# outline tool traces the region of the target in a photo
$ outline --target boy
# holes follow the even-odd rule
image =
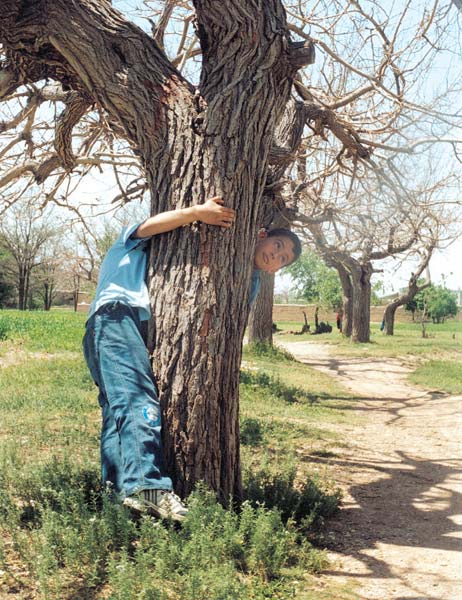
[[[157,391],[147,351],[140,332],[140,322],[150,318],[149,298],[145,280],[147,259],[146,246],[150,237],[196,221],[229,229],[234,221],[234,210],[223,206],[223,199],[215,197],[201,205],[169,211],[151,217],[142,223],[125,229],[106,255],[101,268],[95,298],[91,306],[83,344],[85,359],[99,391],[98,399],[102,410],[101,461],[103,483],[121,498],[124,504],[138,511],[179,520],[183,519],[187,511],[183,503],[172,491],[172,480],[165,474],[161,441],[161,417]],[[288,230],[276,230],[262,236],[256,247],[250,302],[255,299],[259,288],[259,275],[261,270],[272,273],[296,259],[302,250],[297,236]]]

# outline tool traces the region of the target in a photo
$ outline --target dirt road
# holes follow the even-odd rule
[[[284,345],[296,358],[334,377],[358,396],[351,407],[359,417],[356,424],[341,427],[349,448],[342,449],[332,457],[310,459],[325,463],[345,493],[342,511],[330,527],[332,570],[324,576],[338,581],[353,580],[359,582],[357,599],[378,600],[462,600],[462,397],[422,391],[409,385],[405,379],[409,369],[398,361],[335,357],[330,354],[330,347],[324,344],[293,342]]]

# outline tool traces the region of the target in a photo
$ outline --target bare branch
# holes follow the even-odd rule
[[[74,127],[81,119],[91,105],[91,102],[88,97],[82,97],[78,92],[70,92],[66,99],[66,107],[57,121],[55,140],[54,144],[62,165],[66,170],[70,171],[74,167],[76,160],[72,150],[72,131]]]

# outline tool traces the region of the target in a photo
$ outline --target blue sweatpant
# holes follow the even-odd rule
[[[157,392],[147,350],[140,333],[140,323],[137,310],[120,302],[111,302],[100,308],[87,322],[83,345],[84,355],[91,374],[99,390],[99,401],[102,411],[101,452],[102,485],[110,484],[115,492],[122,498],[145,489],[172,489],[171,479],[165,475],[161,436],[161,415]]]

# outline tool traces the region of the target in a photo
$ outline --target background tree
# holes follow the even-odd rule
[[[30,293],[31,277],[33,272],[41,262],[40,255],[43,248],[56,234],[56,229],[51,223],[50,216],[46,214],[39,215],[32,203],[28,202],[21,205],[14,206],[0,224],[0,242],[5,250],[11,255],[12,259],[7,267],[7,271],[15,278],[18,295],[17,307],[21,310],[26,310]]]
[[[66,258],[65,253],[65,247],[62,237],[64,233],[62,229],[55,229],[53,237],[44,244],[37,259],[37,265],[33,273],[32,287],[35,288],[37,295],[43,300],[43,310],[49,311],[56,297],[58,285],[63,282],[63,270]]]
[[[13,259],[10,253],[6,249],[0,238],[0,308],[7,306],[14,301],[14,283],[12,279],[8,274]]]
[[[415,272],[411,273],[407,288],[400,293],[397,297],[387,304],[384,313],[384,330],[386,335],[393,335],[396,311],[399,307],[405,305],[407,310],[411,310],[414,318],[414,313],[417,307],[415,299],[416,295],[432,284],[430,281],[422,280],[421,276],[423,272],[428,266],[434,248],[430,245],[426,250],[420,254],[421,260]]]
[[[458,311],[456,294],[441,285],[431,285],[419,292],[414,299],[417,305],[417,309],[421,312],[425,312],[426,316],[430,317],[435,324],[443,323],[446,318],[456,316]]]
[[[312,250],[307,249],[303,252],[300,260],[288,267],[288,271],[294,279],[294,286],[297,291],[299,297],[310,303],[316,303],[328,309],[337,310],[342,306],[342,289],[340,280],[336,270],[328,267],[322,259]]]

